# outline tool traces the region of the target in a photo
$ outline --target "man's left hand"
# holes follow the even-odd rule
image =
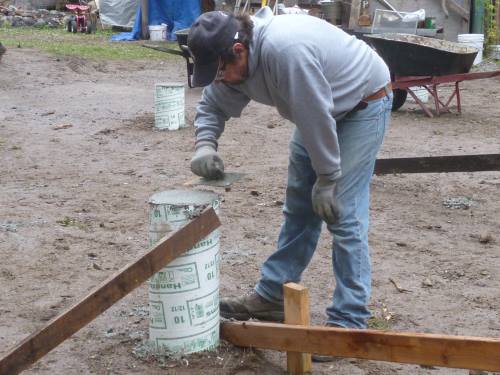
[[[335,192],[336,182],[329,179],[328,176],[319,175],[312,189],[312,201],[313,209],[317,215],[321,217],[326,223],[331,225],[338,223],[340,216],[340,212],[337,200],[336,201]]]

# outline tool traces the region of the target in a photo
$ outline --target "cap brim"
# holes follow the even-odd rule
[[[214,61],[207,64],[194,64],[192,82],[193,87],[203,87],[208,85],[214,80],[217,73],[219,61],[217,60]]]

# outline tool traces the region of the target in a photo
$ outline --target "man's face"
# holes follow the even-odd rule
[[[244,82],[248,76],[248,50],[243,44],[239,43],[234,43],[233,50],[236,56],[235,60],[230,63],[220,62],[218,71],[216,77],[214,81],[215,83],[222,82],[228,84],[235,85],[240,84]]]

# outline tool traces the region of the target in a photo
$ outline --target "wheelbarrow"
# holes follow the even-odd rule
[[[175,55],[182,56],[186,61],[187,71],[188,87],[193,88],[192,84],[191,79],[193,72],[193,65],[191,54],[187,46],[188,35],[190,28],[185,28],[187,29],[182,29],[175,32],[176,38],[179,46],[179,50],[175,49],[169,48],[154,44],[143,44],[143,47],[149,48],[163,52]]]
[[[379,54],[389,67],[394,92],[393,111],[397,110],[404,104],[409,93],[422,108],[428,116],[433,117],[432,113],[417,97],[412,91],[411,86],[424,86],[433,97],[435,104],[435,112],[439,115],[441,111],[449,111],[448,107],[452,99],[456,96],[458,111],[461,112],[460,101],[459,82],[466,80],[495,77],[499,75],[500,71],[493,72],[469,73],[478,51],[477,49],[453,42],[407,34],[386,33],[382,34],[364,35],[365,39]],[[437,85],[444,83],[455,83],[455,90],[447,101],[443,102],[438,96]]]

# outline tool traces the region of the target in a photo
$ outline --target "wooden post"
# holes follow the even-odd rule
[[[307,326],[310,324],[309,303],[309,296],[307,288],[295,283],[288,283],[284,285],[284,304],[285,324],[302,325]],[[291,352],[290,350],[287,354],[287,369],[290,374],[295,375],[300,375],[311,371],[311,353]]]
[[[151,249],[134,262],[129,264],[112,276],[89,294],[70,308],[53,319],[42,328],[26,338],[0,358],[0,375],[15,375],[27,368],[54,348],[75,333],[152,276],[173,260],[196,244],[219,226],[220,222],[213,208],[209,208],[200,215],[176,231],[171,233],[161,240]]]
[[[142,39],[146,40],[149,39],[149,27],[148,29],[149,23],[149,11],[148,0],[141,0],[141,35]]]

